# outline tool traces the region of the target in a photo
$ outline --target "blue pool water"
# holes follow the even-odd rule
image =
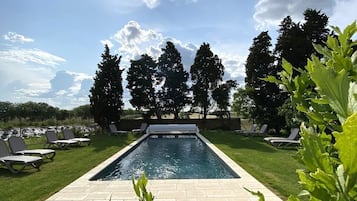
[[[149,179],[202,179],[225,178],[239,178],[239,176],[235,173],[219,158],[195,135],[181,135],[177,136],[169,135],[154,135],[147,138],[127,154],[126,154],[115,161],[92,178],[91,180],[128,180],[133,176],[136,178],[140,176],[144,171]]]

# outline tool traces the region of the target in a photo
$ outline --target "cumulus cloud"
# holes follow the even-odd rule
[[[11,41],[9,42],[15,43],[19,42],[20,43],[33,42],[34,40],[35,39],[28,38],[22,35],[18,34],[14,32],[9,32],[5,35],[3,35],[3,36],[6,41]]]
[[[162,50],[166,45],[167,41],[171,41],[175,46],[180,53],[182,58],[182,62],[186,70],[188,71],[194,60],[195,55],[198,48],[195,44],[189,43],[185,43],[177,39],[170,37],[165,37],[162,33],[152,29],[148,29],[142,28],[138,22],[134,21],[130,21],[120,29],[109,39],[103,40],[112,43],[118,43],[119,49],[118,47],[117,51],[122,57],[122,67],[128,67],[130,64],[130,60],[134,59],[138,59],[142,54],[147,54],[151,56],[156,59],[162,54]],[[123,75],[125,77],[125,71]]]
[[[129,53],[134,56],[143,54],[145,49],[144,46],[148,47],[153,44],[156,43],[160,42],[163,38],[161,33],[156,32],[155,30],[149,29],[142,29],[139,23],[135,21],[129,21],[125,26],[118,31],[117,32],[112,38],[114,41],[119,43],[120,45],[119,52],[128,53]]]
[[[336,4],[336,0],[323,0],[325,1],[317,0],[312,0],[308,1],[304,0],[258,0],[255,6],[255,12],[253,17],[256,23],[256,28],[260,30],[264,30],[270,27],[279,25],[283,18],[287,16],[291,16],[294,21],[301,21],[303,18],[303,13],[306,9],[310,8],[320,10],[329,16],[331,15]]]
[[[61,70],[56,72],[55,76],[49,80],[50,84],[50,89],[47,91],[39,95],[40,98],[44,98],[51,101],[57,105],[59,105],[63,108],[72,108],[72,107],[84,104],[88,104],[88,100],[89,90],[93,83],[94,82],[91,76],[81,73],[74,72]]]

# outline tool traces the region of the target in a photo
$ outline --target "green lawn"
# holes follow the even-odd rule
[[[285,201],[290,194],[298,195],[302,189],[298,183],[298,177],[296,173],[296,169],[304,168],[294,157],[297,151],[296,148],[291,149],[278,149],[264,142],[263,137],[245,137],[232,132],[208,131],[203,131],[202,134],[238,164],[257,179],[278,195]]]
[[[6,168],[0,168],[0,196],[2,201],[9,200],[17,201],[19,200],[23,201],[44,200],[64,187],[124,147],[130,143],[138,137],[131,134],[127,136],[91,136],[92,142],[91,146],[69,148],[68,150],[56,150],[57,154],[54,161],[46,161],[41,167],[41,171],[37,172],[30,169],[17,175],[11,174]],[[230,157],[250,173],[285,200],[289,194],[298,194],[301,190],[297,183],[298,179],[294,170],[301,167],[293,157],[297,150],[285,150],[277,149],[263,142],[262,138],[250,138],[237,135],[232,132],[214,131],[205,131],[201,133]],[[26,142],[30,148],[43,148],[43,139],[34,138]]]
[[[29,169],[19,174],[11,174],[6,168],[0,168],[0,200],[3,201],[7,200],[12,201],[25,201],[44,200],[87,172],[136,139],[136,137],[132,135],[124,136],[97,136],[91,136],[92,142],[90,146],[78,147],[74,147],[67,150],[56,150],[55,160],[53,162],[45,160],[39,172],[34,169]],[[29,148],[43,148],[44,139],[40,138],[32,138],[31,140],[27,140],[26,142]]]

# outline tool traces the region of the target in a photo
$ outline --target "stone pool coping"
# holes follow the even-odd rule
[[[259,191],[263,193],[266,201],[281,201],[280,198],[249,174],[214,145],[201,135],[197,134],[228,166],[240,176],[240,178],[228,179],[179,179],[157,180],[149,180],[147,189],[152,192],[155,197],[154,201],[255,201],[259,198],[252,195],[244,189],[244,187],[254,191]],[[90,181],[91,178],[134,146],[146,138],[148,133],[124,148],[79,178],[46,200],[49,201],[134,201],[138,200],[133,189],[131,181]]]

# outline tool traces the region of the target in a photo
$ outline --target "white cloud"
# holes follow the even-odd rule
[[[69,109],[77,106],[90,103],[88,98],[89,92],[90,87],[93,85],[93,81],[92,77],[86,74],[82,73],[73,72],[67,71],[57,71],[54,77],[50,81],[49,79],[50,85],[50,89],[43,93],[39,95],[39,98],[46,99],[46,100],[54,103],[57,107]]]
[[[336,4],[336,0],[308,0],[310,1],[302,0],[258,0],[255,6],[255,12],[253,17],[256,23],[256,28],[260,30],[265,30],[272,26],[274,27],[280,24],[283,18],[287,16],[291,16],[294,21],[299,21],[303,20],[303,13],[306,9],[310,8],[320,10],[330,17],[334,8]]]
[[[7,34],[3,36],[5,40],[9,41],[13,43],[19,42],[20,43],[31,42],[35,41],[33,39],[25,37],[25,36],[18,34],[14,32],[8,32]]]
[[[162,34],[155,31],[156,30],[148,29],[142,29],[139,23],[135,21],[129,21],[126,25],[117,32],[112,38],[114,41],[119,43],[120,45],[119,52],[121,53],[125,53],[131,55],[131,58],[141,54],[146,53],[146,47],[149,47],[162,41]]]
[[[143,0],[144,4],[145,3],[148,8],[152,9],[156,7],[160,4],[159,0]]]
[[[16,103],[29,101],[44,102],[54,106],[66,109],[70,109],[77,106],[89,103],[88,98],[89,90],[93,83],[92,77],[86,74],[67,71],[61,71],[55,72],[58,66],[66,60],[62,58],[38,49],[28,49],[12,48],[12,49],[0,51],[0,99]]]
[[[1,60],[6,61],[25,64],[30,63],[34,63],[42,65],[51,66],[56,66],[60,64],[61,62],[65,62],[66,60],[58,56],[56,56],[50,53],[37,49],[27,49],[13,48],[8,50],[0,51],[0,58]]]

